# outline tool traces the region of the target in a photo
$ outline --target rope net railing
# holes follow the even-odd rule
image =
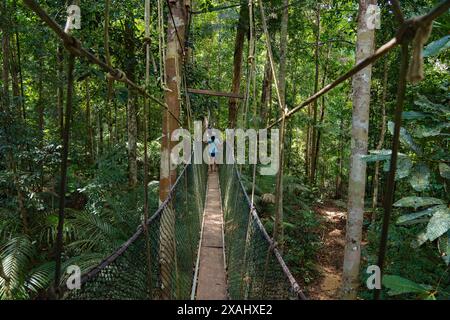
[[[231,299],[246,300],[260,299],[277,300],[299,299],[306,300],[305,296],[289,270],[275,244],[270,237],[264,227],[246,192],[239,173],[235,165],[220,165],[220,185],[223,205],[224,221],[225,253],[227,270],[229,295]]]
[[[63,299],[85,300],[154,299],[189,299],[191,290],[198,249],[201,224],[205,198],[207,173],[205,165],[197,165],[191,164],[184,167],[171,190],[168,198],[149,219],[146,224],[147,228],[140,226],[134,235],[111,255],[102,261],[99,265],[83,275],[81,279],[81,288],[70,290],[64,289]]]

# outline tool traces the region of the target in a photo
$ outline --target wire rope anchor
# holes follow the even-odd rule
[[[122,82],[126,82],[127,81],[127,77],[125,73],[121,70],[119,69],[115,69],[114,72],[111,72],[107,73],[106,77],[111,80]]]
[[[65,37],[63,40],[63,44],[66,50],[75,56],[78,57],[82,55],[82,48],[81,43],[79,40],[72,36],[68,34],[66,39]]]

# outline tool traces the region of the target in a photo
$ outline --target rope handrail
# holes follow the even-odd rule
[[[296,113],[336,87],[353,76],[357,73],[376,61],[392,50],[392,49],[406,41],[411,41],[420,26],[431,22],[448,11],[450,7],[450,0],[445,0],[435,7],[428,13],[424,15],[409,19],[403,22],[397,32],[396,36],[387,42],[378,49],[372,55],[361,61],[344,74],[331,83],[309,97],[303,102],[286,113],[284,117],[285,119],[289,119]],[[280,118],[268,126],[267,129],[272,128],[283,120],[283,117]]]
[[[96,266],[92,268],[81,276],[81,280],[80,284],[83,285],[93,278],[110,265],[118,258],[140,237],[144,231],[143,223],[137,229],[137,230],[132,236],[110,255],[104,259]],[[162,214],[164,210],[170,203],[173,197],[174,193],[186,171],[189,165],[187,164],[182,169],[173,186],[172,186],[166,199],[158,208],[154,214],[150,217],[148,219],[145,223],[147,227]],[[60,288],[60,293],[64,293],[68,288],[63,284]]]
[[[277,245],[269,235],[258,215],[256,208],[252,206],[251,201],[246,191],[239,172],[235,166],[234,170],[239,182],[242,193],[243,192],[251,213],[258,227],[271,248],[286,277],[289,281],[291,285],[293,292],[298,295],[301,300],[307,300],[307,298],[303,292],[287,266],[280,252],[277,247]]]
[[[143,96],[148,98],[167,110],[170,115],[182,126],[182,123],[177,116],[173,114],[166,104],[147,92],[145,89],[129,79],[125,73],[119,69],[110,66],[105,62],[101,60],[81,45],[81,41],[75,37],[68,34],[63,30],[55,20],[51,18],[45,10],[34,0],[24,0],[24,2],[32,11],[36,13],[47,26],[55,32],[58,37],[62,40],[64,45],[67,50],[76,56],[81,56],[88,60],[92,64],[97,65],[113,79],[125,83],[134,89]]]

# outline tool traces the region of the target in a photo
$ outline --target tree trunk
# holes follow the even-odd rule
[[[384,66],[383,88],[381,105],[382,117],[382,121],[379,141],[376,150],[381,150],[383,146],[386,132],[386,120],[387,122],[386,109],[387,88],[388,82],[388,59],[385,57]],[[376,212],[375,210],[377,206],[378,198],[379,176],[380,163],[377,161],[375,165],[375,170],[373,182],[373,188],[372,207],[373,211],[372,216],[372,221],[376,220]]]
[[[130,187],[135,187],[137,184],[137,128],[136,91],[129,86],[128,89],[127,116],[128,161],[128,181]],[[126,52],[127,52],[125,63],[125,71],[129,79],[134,82],[135,80],[135,64],[136,66],[135,50],[134,18],[132,12],[128,12],[126,21],[125,22],[125,28],[124,33],[125,39],[124,43]],[[100,136],[102,133],[99,126]]]
[[[57,90],[56,94],[57,98],[57,107],[59,123],[59,127],[60,137],[62,138],[63,134],[64,118],[64,92],[63,69],[63,64],[64,56],[63,49],[62,45],[58,45],[57,50],[57,54],[56,58],[57,64]]]
[[[22,114],[22,118],[25,122],[26,118],[26,112],[24,96],[24,89],[22,72],[21,61],[21,50],[19,32],[19,28],[17,28],[18,23],[17,20],[17,0],[13,0],[13,9],[14,13],[13,17],[14,21],[14,25],[16,26],[14,35],[15,37],[15,50],[13,54],[14,56],[14,65],[15,65],[13,73],[17,73],[18,80],[17,81],[17,87],[18,97],[20,97],[20,100],[18,104],[21,108]],[[19,82],[20,84],[20,91],[19,88]]]
[[[313,166],[314,172],[316,171],[320,150],[320,144],[322,131],[320,128],[323,123],[324,119],[326,106],[325,105],[325,95],[323,95],[321,101],[321,105],[319,123],[317,130],[317,137],[315,145],[314,152],[315,152],[313,162],[314,160]],[[322,80],[322,88],[325,87],[328,69],[328,64],[330,52],[330,47],[328,47],[325,65]]]
[[[68,165],[69,143],[72,114],[74,73],[75,57],[71,54],[68,60],[68,69],[67,73],[68,77],[67,92],[66,109],[64,125],[63,136],[61,159],[60,185],[59,196],[59,204],[57,232],[55,248],[55,276],[54,285],[55,293],[59,294],[57,289],[60,285],[61,273],[61,265],[63,246],[63,240],[65,212],[65,197],[67,186],[67,173]]]
[[[184,40],[186,20],[185,5],[183,0],[171,0],[169,3],[171,11],[173,15],[173,19],[169,12],[168,16],[167,43],[165,67],[165,72],[166,84],[169,90],[165,91],[165,101],[170,111],[164,110],[163,113],[161,152],[160,177],[159,192],[160,203],[166,200],[169,194],[171,186],[175,183],[177,176],[176,168],[172,166],[170,157],[171,151],[175,144],[171,139],[172,132],[179,127],[178,121],[174,117],[180,118],[180,90],[182,75],[181,76],[184,53]],[[165,218],[162,222],[160,228],[161,232],[160,241],[160,253],[162,284],[161,299],[170,299],[174,298],[174,294],[172,280],[173,273],[176,268],[175,227],[175,212],[170,204],[165,211]],[[174,24],[174,19],[176,22],[176,27]]]
[[[283,0],[283,7],[284,7],[281,20],[280,41],[280,57],[278,82],[283,118],[280,133],[280,158],[279,169],[276,181],[276,193],[275,198],[276,206],[274,230],[274,240],[281,242],[281,250],[283,250],[284,235],[283,220],[283,186],[284,164],[284,154],[285,128],[286,124],[285,121],[286,97],[286,73],[287,51],[288,36],[289,0]]]
[[[344,255],[343,272],[342,295],[342,299],[356,299],[358,291],[361,250],[362,227],[363,223],[365,187],[366,179],[366,163],[360,158],[367,154],[368,144],[369,114],[372,67],[368,66],[353,77],[353,97],[352,136],[350,166],[348,200],[348,212],[346,230],[346,242]],[[356,52],[356,57],[357,63],[374,53],[374,40],[375,34],[374,30],[370,30],[366,24],[366,12],[369,4],[376,4],[376,0],[359,0],[359,13]]]
[[[94,141],[92,124],[91,115],[91,109],[90,92],[90,88],[88,79],[87,78],[85,83],[86,89],[86,117],[87,137],[88,141],[87,142],[87,146],[86,150],[87,156],[87,163],[92,164],[94,160]]]
[[[342,183],[343,161],[343,144],[344,146],[343,139],[343,119],[342,114],[340,118],[339,132],[338,155],[338,174],[336,175],[335,196],[336,199],[340,199],[342,196]]]
[[[242,71],[243,53],[245,37],[248,32],[248,4],[246,0],[241,0],[241,5],[239,18],[236,35],[235,42],[234,54],[233,67],[233,78],[232,83],[231,92],[237,94],[240,92],[240,88]],[[229,117],[228,122],[229,128],[235,128],[237,119],[237,112],[239,99],[231,98],[229,100]]]
[[[316,157],[317,153],[316,149],[317,143],[318,128],[316,127],[317,123],[318,103],[316,98],[312,106],[312,112],[313,122],[311,127],[310,140],[310,160],[309,179],[310,183],[315,183],[317,161]],[[315,71],[314,92],[317,92],[319,88],[319,70],[320,38],[320,3],[317,3],[316,14],[316,30],[315,53]]]
[[[272,95],[272,88],[273,78],[271,69],[270,65],[270,61],[269,54],[267,54],[266,59],[264,70],[264,76],[262,88],[261,99],[260,117],[261,119],[262,127],[266,126],[268,121],[269,107]]]
[[[7,24],[7,18],[3,20],[5,21],[1,21],[1,28],[3,33],[2,40],[2,52],[3,56],[2,75],[3,88],[2,89],[2,98],[1,96],[2,102],[1,107],[3,112],[9,113],[10,105],[9,82],[9,72],[10,68],[9,59],[10,55],[9,51],[10,40],[9,27]],[[6,1],[3,1],[2,6],[2,10],[5,14],[6,18],[8,14]]]
[[[107,88],[106,103],[108,123],[109,138],[108,143],[108,147],[111,147],[111,144],[116,144],[115,136],[113,133],[113,122],[112,109],[113,107],[111,102],[114,91],[114,86],[113,88],[114,83],[113,79],[107,79]],[[106,62],[111,67],[111,58],[109,44],[109,36],[110,14],[110,4],[111,0],[105,0],[104,22],[105,20],[104,27],[104,46]]]

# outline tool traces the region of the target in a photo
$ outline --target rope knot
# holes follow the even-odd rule
[[[74,37],[73,36],[69,36],[67,40],[66,38],[63,42],[63,44],[67,51],[68,51],[75,56],[81,56],[81,42]]]
[[[407,80],[412,83],[415,84],[424,79],[424,73],[423,69],[424,65],[423,58],[423,48],[430,36],[432,29],[432,21],[428,22],[421,22],[420,17],[407,20],[401,27],[396,36],[397,40],[402,44],[407,44],[412,41],[412,54],[407,75]]]
[[[126,78],[126,74],[123,71],[119,69],[115,69],[114,73],[111,73],[111,72],[107,74],[107,78],[112,80],[122,82],[126,82],[127,76]]]
[[[423,23],[417,24],[417,28],[412,42],[412,55],[408,70],[407,79],[410,83],[416,84],[424,79],[424,64],[423,49],[425,44],[428,40],[431,34],[432,28],[432,21],[427,23]]]

